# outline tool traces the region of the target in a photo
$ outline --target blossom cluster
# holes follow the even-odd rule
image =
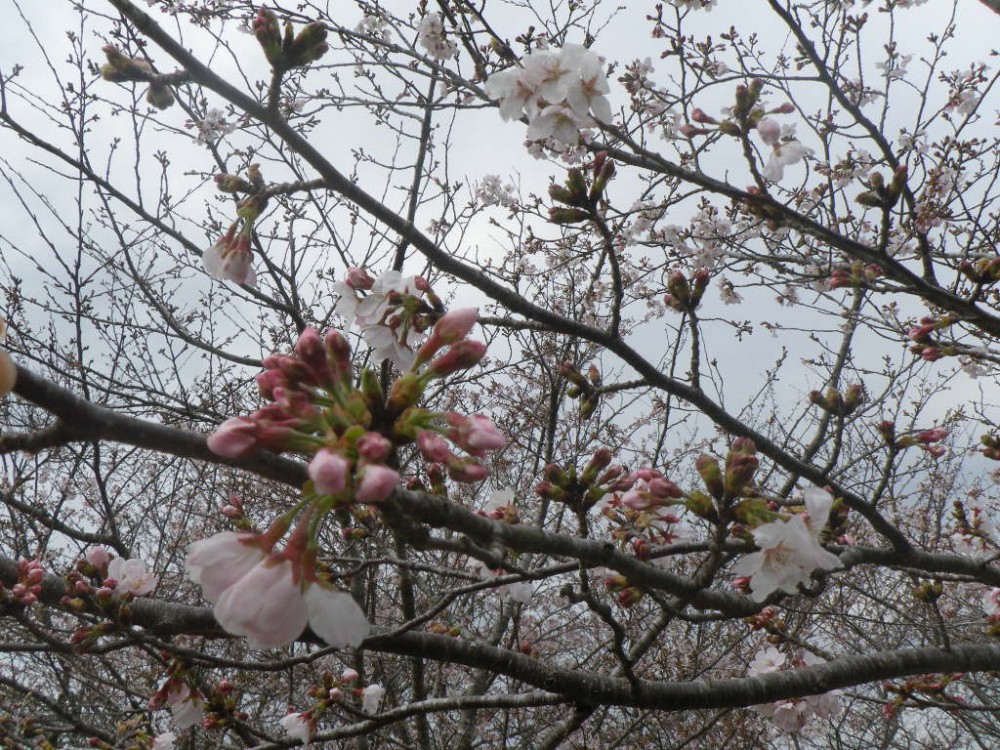
[[[369,684],[363,689],[349,687],[360,678],[356,670],[348,668],[338,677],[334,677],[328,673],[324,673],[320,681],[309,688],[308,694],[317,700],[309,710],[299,712],[291,710],[279,722],[288,737],[306,743],[310,742],[316,732],[318,721],[326,710],[331,706],[342,702],[349,693],[361,698],[361,711],[366,714],[373,714],[377,712],[386,690],[379,684]]]
[[[780,700],[770,703],[753,706],[757,711],[769,718],[776,727],[787,732],[799,732],[813,716],[823,719],[830,717],[840,708],[839,691],[831,691],[819,695]],[[803,651],[797,655],[790,657],[773,646],[758,651],[747,673],[754,676],[776,673],[785,667],[798,668],[824,663],[823,659],[807,651]]]
[[[574,146],[579,141],[581,128],[592,127],[596,122],[607,123],[611,121],[611,106],[607,96],[610,90],[602,60],[596,53],[580,45],[566,44],[558,51],[536,50],[522,57],[521,65],[492,74],[485,84],[486,95],[499,100],[500,115],[505,120],[528,118],[528,141],[543,141],[550,138],[564,146]]]
[[[334,329],[322,336],[313,327],[302,330],[293,355],[273,355],[264,359],[265,371],[256,378],[260,393],[269,403],[249,416],[228,419],[207,439],[210,450],[227,458],[245,458],[262,448],[276,452],[293,451],[310,455],[302,501],[261,533],[227,531],[192,544],[187,559],[187,573],[214,605],[216,619],[231,634],[248,637],[251,647],[268,648],[288,645],[309,624],[314,632],[334,647],[357,646],[370,631],[370,624],[354,600],[325,582],[316,567],[318,529],[334,509],[384,502],[400,483],[397,449],[412,444],[428,461],[443,465],[454,482],[477,482],[489,475],[482,459],[505,444],[505,438],[486,416],[435,412],[417,405],[430,381],[476,365],[485,353],[485,345],[466,338],[478,317],[476,309],[462,309],[439,316],[425,342],[414,354],[411,367],[384,393],[375,371],[365,369],[355,386],[350,344]],[[388,294],[372,293],[359,304],[355,315],[377,326],[388,327],[381,306],[391,306]],[[298,521],[283,550],[276,546],[298,517]]]

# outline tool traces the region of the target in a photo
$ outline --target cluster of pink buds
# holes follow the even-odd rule
[[[436,379],[476,365],[485,353],[485,345],[466,338],[477,318],[476,310],[459,310],[439,317],[424,345],[416,352],[413,365],[385,393],[374,370],[364,369],[355,385],[350,346],[344,336],[333,330],[323,336],[310,327],[301,333],[293,355],[272,355],[264,360],[265,371],[256,378],[260,392],[269,403],[251,415],[227,420],[208,439],[209,449],[226,458],[244,458],[262,449],[310,454],[302,501],[278,519],[263,534],[226,532],[192,545],[187,562],[189,576],[202,586],[205,597],[214,602],[216,618],[228,632],[249,637],[252,646],[277,647],[291,642],[307,624],[328,643],[338,647],[358,645],[369,632],[369,623],[352,598],[328,586],[316,567],[318,533],[325,519],[337,508],[364,513],[358,505],[383,503],[399,485],[398,449],[414,443],[427,460],[445,466],[454,481],[476,482],[489,475],[482,460],[505,444],[505,438],[486,416],[435,412],[418,405],[427,386]],[[275,547],[295,522],[295,527],[282,551]],[[229,515],[243,516],[242,505],[233,506]]]
[[[674,272],[670,277],[667,284],[668,292],[664,297],[664,303],[672,309],[678,312],[692,313],[697,309],[711,278],[711,272],[705,268],[699,268],[692,276],[690,280],[680,271]]]
[[[754,706],[757,711],[770,719],[777,728],[787,732],[796,732],[801,730],[812,717],[826,719],[840,709],[840,691],[831,691],[823,694],[800,698],[786,699]],[[803,651],[786,654],[772,646],[761,650],[749,667],[749,676],[765,675],[789,669],[797,669],[823,663],[823,659],[807,651]]]
[[[965,705],[964,700],[961,696],[950,695],[946,691],[949,686],[960,681],[964,676],[964,673],[930,674],[920,675],[910,678],[899,684],[888,682],[883,683],[883,689],[894,697],[883,705],[883,717],[887,720],[892,719],[903,705],[909,700],[913,700],[919,704],[924,704],[928,699],[937,704],[953,705],[957,707]]]
[[[549,220],[557,224],[571,224],[599,218],[599,206],[608,183],[616,173],[615,163],[609,158],[607,152],[602,151],[596,154],[591,166],[592,177],[589,181],[583,169],[577,168],[568,169],[566,184],[562,185],[552,184],[549,189],[549,195],[553,199],[564,206],[552,206],[549,210]]]
[[[978,259],[974,264],[969,261],[961,261],[958,266],[958,270],[972,282],[978,285],[990,285],[1000,281],[1000,256],[993,256]]]
[[[276,71],[282,72],[297,67],[306,66],[318,60],[330,49],[326,42],[327,30],[322,22],[313,22],[306,24],[297,34],[293,34],[292,22],[286,22],[283,35],[276,15],[268,9],[260,8],[252,24],[253,31],[268,61]]]
[[[996,461],[1000,461],[1000,434],[988,434],[980,436],[980,442],[983,446],[982,454],[987,458]]]
[[[650,542],[667,545],[681,541],[685,535],[680,529],[685,493],[677,485],[655,469],[641,468],[629,476],[630,487],[614,497],[603,508],[603,515],[619,525],[612,533],[612,538],[620,542],[630,542],[633,554],[640,560],[650,560]]]
[[[237,211],[237,220],[231,224],[224,235],[202,254],[202,262],[211,277],[218,280],[227,280],[250,286],[256,286],[256,275],[252,265],[253,256],[251,246],[255,222],[265,207],[266,199],[250,196],[239,203]],[[235,187],[224,180],[218,180],[219,189]],[[257,170],[251,170],[251,176],[258,182],[262,181]]]
[[[934,445],[948,436],[949,432],[946,428],[936,427],[897,437],[894,421],[883,421],[876,426],[886,444],[892,445],[897,451],[916,446],[928,453],[935,459],[945,454],[945,448],[940,445]]]
[[[697,125],[686,124],[677,129],[682,136],[689,138],[699,135],[707,135],[717,131],[727,135],[736,136],[747,133],[756,128],[769,114],[790,114],[795,112],[795,106],[788,102],[768,110],[758,105],[763,89],[763,80],[754,78],[748,85],[741,84],[736,87],[734,104],[731,110],[733,118],[721,121],[705,112],[700,108],[694,108],[691,112],[690,120]]]
[[[876,264],[865,264],[855,261],[849,267],[833,269],[829,280],[829,288],[834,289],[848,287],[869,287],[884,274],[883,269]]]
[[[696,468],[712,498],[716,500],[728,502],[743,495],[752,481],[759,466],[759,460],[756,455],[756,447],[751,439],[745,438],[736,438],[732,442],[726,457],[724,470],[713,456],[702,454],[696,461]],[[690,509],[702,516],[703,503],[689,504]],[[712,518],[710,514],[704,517]]]
[[[115,83],[130,82],[149,82],[146,99],[149,104],[161,110],[172,106],[175,102],[175,97],[168,83],[173,76],[156,75],[148,60],[143,57],[128,57],[111,44],[102,48],[108,61],[101,66],[99,72],[104,80]]]
[[[926,361],[931,362],[936,361],[944,357],[957,354],[957,350],[952,346],[943,343],[933,337],[934,332],[948,328],[956,322],[957,318],[947,315],[939,318],[925,317],[920,320],[920,325],[912,327],[906,335],[915,343],[910,350]]]
[[[338,677],[334,677],[328,672],[324,672],[319,682],[313,685],[307,690],[307,695],[316,702],[306,711],[297,712],[290,708],[288,714],[279,721],[288,737],[308,743],[316,732],[319,719],[332,706],[342,703],[347,695],[353,695],[361,699],[361,710],[367,714],[373,714],[377,712],[385,693],[384,688],[376,684],[370,684],[364,688],[352,687],[352,683],[358,682],[359,675],[356,670],[348,668]]]
[[[41,594],[45,574],[43,566],[39,560],[20,559],[17,563],[18,582],[13,585],[9,590],[0,585],[0,600],[12,601],[23,606],[29,606],[37,601]]]

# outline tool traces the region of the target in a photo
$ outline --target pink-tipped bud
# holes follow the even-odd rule
[[[349,287],[357,291],[365,291],[369,290],[373,287],[375,280],[364,268],[354,267],[350,267],[347,271],[345,282]]]
[[[916,436],[917,440],[922,443],[932,443],[937,442],[945,438],[949,433],[948,429],[941,427],[937,427],[920,432]]]
[[[343,697],[343,692],[340,688],[334,687],[329,690],[328,695],[328,699],[333,702],[339,702]]]
[[[466,418],[453,412],[447,415],[447,419],[454,429],[450,431],[449,436],[453,442],[474,456],[483,456],[485,452],[500,449],[506,444],[506,438],[495,426],[489,418],[481,415],[473,415]]]
[[[210,450],[217,455],[228,458],[241,458],[251,455],[258,446],[257,425],[249,419],[242,417],[234,417],[223,422],[207,439],[207,443]]]
[[[771,110],[771,113],[776,114],[790,114],[795,112],[795,106],[790,102],[786,102]]]
[[[111,559],[109,552],[104,547],[96,546],[87,550],[85,558],[87,562],[99,570],[105,570]]]
[[[439,434],[430,430],[422,430],[417,437],[417,446],[426,460],[433,462],[447,463],[454,458],[447,441]]]
[[[308,465],[308,473],[313,482],[315,490],[318,494],[331,495],[342,491],[346,488],[347,476],[351,466],[350,461],[340,453],[327,448],[323,448],[317,452]]]
[[[345,668],[340,677],[340,682],[346,683],[353,682],[359,678],[359,673],[355,670],[351,668]]]
[[[400,475],[394,470],[381,464],[370,464],[365,467],[355,495],[357,501],[363,503],[375,503],[383,501],[389,497],[398,485],[400,481]]]
[[[478,308],[462,308],[448,313],[438,320],[432,331],[432,336],[437,337],[447,346],[465,338],[478,320]]]
[[[475,459],[460,460],[453,461],[448,464],[448,474],[454,481],[462,483],[473,483],[485,480],[489,475],[489,470]]]
[[[358,439],[356,446],[359,455],[367,461],[373,463],[382,462],[389,454],[393,444],[386,438],[379,433],[367,432]]]
[[[482,342],[465,339],[456,343],[444,354],[431,362],[428,369],[436,376],[443,377],[473,367],[481,361],[488,347]]]
[[[690,119],[694,122],[701,124],[717,124],[719,120],[717,120],[706,113],[700,108],[696,108],[692,111]]]

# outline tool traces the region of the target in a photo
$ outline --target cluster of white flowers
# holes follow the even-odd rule
[[[236,126],[231,124],[226,121],[224,112],[216,108],[207,110],[205,117],[200,120],[188,121],[188,127],[197,130],[196,143],[200,145],[213,143],[236,130]]]
[[[498,175],[485,175],[475,189],[475,197],[485,206],[501,206],[512,209],[516,207],[517,201],[514,191],[514,186],[510,183],[504,183]]]
[[[812,154],[812,150],[804,146],[797,140],[781,140],[788,137],[790,132],[773,119],[765,117],[757,125],[758,134],[765,143],[772,147],[773,151],[762,173],[764,178],[773,182],[778,182],[784,177],[784,167],[796,163],[805,157]]]
[[[717,5],[717,0],[669,0],[670,4],[682,10],[699,10],[703,9],[710,12]]]
[[[310,719],[307,713],[292,712],[283,717],[279,722],[286,735],[292,739],[296,739],[304,743],[309,742],[312,732],[312,728]]]
[[[490,76],[485,86],[486,94],[500,102],[500,115],[505,120],[527,118],[529,124],[527,138],[531,141],[543,141],[550,138],[562,145],[571,146],[578,144],[581,128],[593,126],[594,121],[608,123],[611,119],[611,105],[606,96],[610,90],[602,59],[595,53],[580,45],[568,44],[558,51],[534,51],[523,58],[520,66],[501,71]]]
[[[815,570],[832,570],[842,567],[839,558],[822,547],[819,538],[827,522],[834,498],[827,491],[817,488],[808,488],[803,493],[807,512],[796,514],[786,520],[779,520],[756,527],[753,531],[754,540],[760,551],[749,554],[737,562],[732,571],[736,576],[749,576],[752,599],[762,601],[775,591],[796,593],[799,584],[807,584]]]
[[[883,76],[889,80],[896,80],[904,78],[907,72],[906,68],[913,56],[911,55],[894,56],[883,62],[875,63],[875,67],[881,71]]]
[[[953,94],[946,108],[955,111],[958,115],[967,116],[973,113],[978,107],[982,98],[976,91],[967,89]]]
[[[770,703],[753,706],[757,711],[766,716],[781,730],[789,732],[799,732],[813,715],[823,719],[830,717],[840,708],[839,691],[831,691],[823,694],[796,699],[781,700]],[[772,645],[758,652],[747,673],[752,677],[781,671],[783,666],[811,666],[825,662],[823,659],[809,652],[803,652],[800,658],[794,659],[791,665],[786,655]]]
[[[384,18],[376,16],[365,15],[355,28],[355,32],[386,42],[390,41],[391,35],[391,31],[389,27],[388,21]]]
[[[146,570],[145,563],[140,559],[126,559],[118,557],[108,563],[108,574],[106,578],[116,580],[115,592],[120,595],[126,593],[138,597],[151,593],[157,584],[157,580],[154,575]]]
[[[414,347],[423,339],[423,334],[410,326],[400,325],[394,318],[390,303],[393,296],[404,295],[418,298],[423,294],[417,287],[416,278],[412,276],[404,277],[400,271],[389,270],[375,281],[362,299],[356,297],[355,289],[347,282],[337,282],[332,286],[340,296],[334,310],[345,319],[345,329],[355,324],[361,329],[363,338],[373,350],[373,357],[378,361],[388,359],[402,371],[408,370],[415,361]]]
[[[447,38],[444,26],[440,15],[435,12],[428,12],[418,25],[418,42],[426,49],[430,56],[438,60],[443,61],[456,56],[458,49],[457,44]]]

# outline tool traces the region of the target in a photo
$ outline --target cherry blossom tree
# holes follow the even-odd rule
[[[37,4],[9,0],[10,44],[0,56],[0,112],[6,213],[0,225],[0,482],[5,512],[0,525],[0,735],[9,747],[168,748],[172,747],[655,748],[985,748],[997,744],[1000,664],[999,392],[998,115],[992,3],[895,0],[673,0],[657,3],[271,2],[236,0],[83,0]]]

